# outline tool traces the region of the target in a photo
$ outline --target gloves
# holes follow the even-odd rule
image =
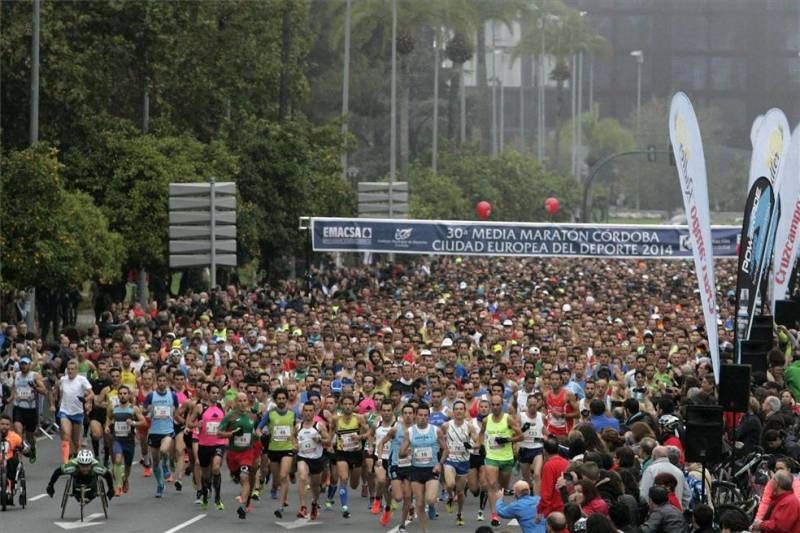
[[[53,497],[55,492],[54,487],[52,484],[48,484],[46,488],[46,492],[48,496],[52,498]]]
[[[506,437],[496,437],[495,439],[495,443],[499,445],[504,445],[511,441]]]
[[[529,431],[527,430],[530,429],[531,425],[531,424],[528,422],[522,425],[521,430],[523,432]]]

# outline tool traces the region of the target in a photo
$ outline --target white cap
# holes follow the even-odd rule
[[[422,349],[420,353],[421,356],[425,356],[432,355],[432,354],[431,350],[427,349]]]
[[[405,318],[409,320],[413,320],[414,319],[414,315],[411,311],[405,313]]]
[[[513,322],[509,319],[505,319],[502,324],[504,326],[508,327],[513,326]]]
[[[445,338],[444,338],[441,344],[442,347],[449,347],[453,346],[453,341],[451,338],[447,337]]]
[[[529,353],[536,355],[540,354],[540,350],[538,347],[534,346],[529,349]]]
[[[460,291],[461,290],[465,290],[467,287],[467,283],[463,281],[459,284]]]
[[[570,304],[566,303],[562,305],[562,312],[571,312],[572,309]]]
[[[643,337],[648,336],[654,337],[654,335],[652,331],[648,329],[643,331]]]

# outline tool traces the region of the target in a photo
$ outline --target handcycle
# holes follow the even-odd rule
[[[14,455],[17,465],[16,471],[11,478],[9,475],[8,461],[6,458],[6,448],[9,444],[4,440],[0,442],[0,511],[5,512],[8,506],[13,505],[15,495],[19,493],[18,503],[24,509],[27,503],[27,488],[24,468],[22,463],[19,459],[19,455],[15,450]]]
[[[97,495],[101,502],[105,519],[108,519],[108,500],[105,483],[103,482],[102,478],[98,477],[87,483],[78,483],[73,487],[74,481],[72,476],[69,476],[66,481],[62,498],[61,507],[61,518],[63,519],[69,498],[72,494],[80,504],[80,521],[84,522],[84,513],[86,505]],[[96,487],[91,487],[92,482]]]

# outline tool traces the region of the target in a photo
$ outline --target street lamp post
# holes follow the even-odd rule
[[[496,51],[496,25],[494,19],[492,22],[492,42],[491,46],[492,52],[492,89],[491,94],[492,116],[491,132],[492,142],[491,153],[493,158],[496,157],[498,149],[497,136],[497,94]]]
[[[390,161],[389,184],[389,218],[393,218],[393,184],[396,172],[396,149],[397,139],[396,124],[397,90],[396,91],[397,80],[397,0],[392,0],[392,19],[391,70],[391,79],[390,140]]]
[[[641,84],[642,78],[643,50],[635,50],[629,53],[631,56],[636,58],[637,66],[637,101],[636,124],[636,144],[639,145],[641,141],[640,137],[641,133]],[[641,193],[641,174],[637,171],[636,202],[636,210],[640,211]]]
[[[344,63],[342,101],[342,133],[346,134],[348,130],[349,96],[349,80],[350,58],[351,22],[351,14],[352,0],[346,0],[345,26],[344,47]],[[344,150],[341,157],[342,173],[343,178],[347,179],[348,173],[348,154]]]
[[[439,93],[439,70],[440,66],[439,49],[439,41],[441,38],[441,31],[437,29],[437,33],[434,39],[434,62],[435,66],[434,70],[433,111],[432,138],[432,169],[435,174],[437,172],[438,154],[438,123],[439,107],[438,103]]]
[[[500,97],[499,104],[499,117],[498,140],[498,148],[500,153],[502,153],[504,149],[504,131],[505,133],[504,124],[504,85],[503,81],[504,77],[504,53],[502,49],[497,49],[496,54],[498,55],[500,66],[496,81],[499,86]]]

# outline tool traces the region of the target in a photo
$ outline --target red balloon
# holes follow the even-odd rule
[[[551,215],[557,214],[560,208],[560,204],[559,199],[552,197],[546,199],[544,204],[547,212]]]
[[[481,201],[476,204],[476,214],[480,219],[485,220],[489,218],[491,214],[492,208],[491,204],[486,201]]]

